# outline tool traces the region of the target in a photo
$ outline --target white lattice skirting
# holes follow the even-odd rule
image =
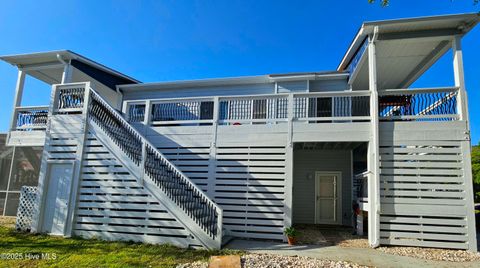
[[[21,189],[19,205],[17,210],[16,225],[17,230],[25,231],[29,231],[31,228],[33,214],[34,210],[34,206],[37,195],[37,187],[33,186],[22,186]]]

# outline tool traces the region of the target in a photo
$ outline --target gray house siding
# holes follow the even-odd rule
[[[336,79],[334,80],[320,80],[310,81],[309,90],[311,92],[334,91],[340,91],[349,90],[349,86],[347,80],[348,79]]]
[[[351,169],[351,150],[294,150],[293,192],[293,223],[313,224],[315,212],[315,182],[314,173],[317,171],[338,171],[342,172],[342,225],[351,225],[351,184],[352,180]]]
[[[130,100],[155,99],[164,98],[182,98],[208,96],[230,96],[245,95],[268,94],[274,94],[275,88],[275,83],[261,83],[259,84],[231,85],[222,86],[200,87],[179,88],[152,90],[141,90],[124,92],[123,100]]]

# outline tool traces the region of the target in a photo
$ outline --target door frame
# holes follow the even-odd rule
[[[314,200],[315,204],[314,223],[317,224],[327,224],[342,225],[342,217],[343,213],[342,204],[342,171],[315,171],[315,193]],[[336,187],[337,202],[335,204],[336,208],[335,215],[335,221],[330,223],[318,223],[318,205],[317,198],[319,187],[319,183],[317,177],[322,175],[331,176],[337,176]]]
[[[50,234],[52,235],[65,236],[66,234],[67,226],[70,224],[69,219],[72,212],[72,207],[71,203],[72,199],[72,190],[75,177],[75,160],[47,160],[47,166],[45,176],[44,189],[42,189],[43,194],[40,206],[40,214],[38,226],[40,232],[47,232],[44,229],[44,219],[46,207],[47,199],[49,192],[49,188],[48,190],[50,179],[50,174],[51,166],[55,164],[70,164],[72,169],[72,176],[70,185],[70,189],[69,202],[67,206],[67,213],[66,218],[65,227],[62,234]]]

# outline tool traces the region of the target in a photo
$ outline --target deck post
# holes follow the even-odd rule
[[[473,195],[474,197],[471,167],[471,145],[470,132],[468,108],[468,102],[465,85],[463,65],[463,55],[461,45],[461,35],[454,35],[452,42],[454,77],[455,86],[458,87],[457,106],[457,112],[458,110],[460,120],[464,121],[466,125],[466,129],[463,142],[461,141],[462,158],[464,164],[463,175],[465,187],[467,214],[468,251],[477,252],[476,229],[474,207],[474,202]]]
[[[213,106],[212,129],[212,139],[210,145],[209,161],[208,168],[207,195],[215,202],[215,183],[216,179],[215,175],[216,171],[216,156],[217,140],[217,136],[219,116],[219,108],[220,102],[218,96],[215,96],[213,102]]]
[[[72,71],[72,67],[70,63],[66,63],[65,65],[64,63],[64,69],[62,74],[62,78],[61,82],[62,84],[71,83],[73,74]]]
[[[369,171],[368,184],[368,203],[369,210],[368,214],[369,218],[368,223],[369,243],[371,247],[379,247],[380,237],[380,198],[379,189],[380,179],[379,156],[379,135],[378,100],[377,77],[376,54],[375,42],[378,35],[378,27],[375,27],[373,35],[369,37],[368,49],[369,69],[369,89],[371,94],[370,101],[371,131],[368,152],[368,167]]]
[[[292,224],[292,214],[293,204],[292,200],[293,190],[293,143],[292,136],[293,132],[294,102],[294,96],[291,92],[288,96],[288,101],[287,105],[288,109],[287,111],[288,127],[288,131],[286,145],[286,177],[285,186],[284,221],[284,227],[290,227]],[[286,240],[286,237],[283,238]]]
[[[25,71],[24,71],[20,69],[18,71],[18,76],[16,84],[14,99],[13,107],[13,111],[11,119],[10,129],[9,133],[14,130],[16,129],[16,124],[17,108],[21,106],[21,104],[23,93],[25,78]],[[7,137],[7,142],[9,139],[9,137]]]

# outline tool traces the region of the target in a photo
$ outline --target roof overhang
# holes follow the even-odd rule
[[[279,74],[275,74],[252,76],[230,77],[222,78],[202,79],[188,80],[172,81],[148,83],[120,85],[116,87],[121,91],[125,92],[133,90],[146,90],[148,91],[153,90],[189,88],[214,87],[219,86],[230,86],[254,84],[262,84],[280,82],[284,82],[308,80],[317,80],[340,79],[347,79],[349,74],[344,72],[329,71],[327,72],[292,73]]]
[[[30,75],[49,84],[60,83],[65,62],[71,63],[75,68],[79,69],[83,72],[88,72],[87,75],[94,73],[106,81],[115,81],[115,83],[129,84],[132,83],[140,83],[140,81],[119,72],[69,50],[59,50],[57,51],[53,51],[34,53],[12,55],[0,56],[0,59],[15,66]]]
[[[452,35],[465,34],[473,28],[480,20],[480,13],[469,13],[465,14],[460,14],[422,17],[368,22],[363,23],[337,68],[338,71],[345,71],[347,67],[361,46],[363,42],[368,36],[373,34],[374,28],[378,25],[378,40],[388,40],[409,39],[413,38],[418,39],[423,37],[428,38],[433,38],[444,39]]]

